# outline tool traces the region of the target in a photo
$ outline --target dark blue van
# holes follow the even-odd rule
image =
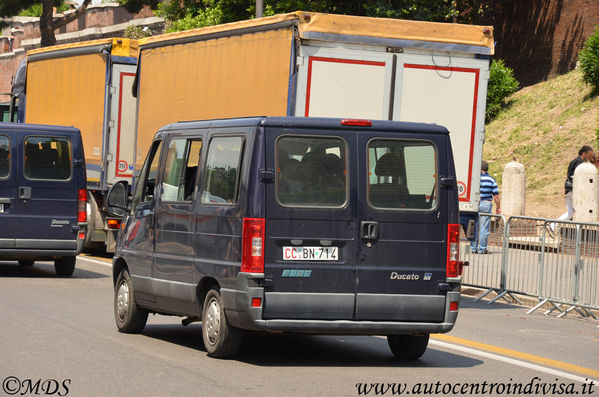
[[[77,254],[81,252],[86,230],[86,178],[83,148],[80,132],[76,128],[13,123],[0,123],[0,260],[17,260],[21,266],[32,266],[36,260],[54,260],[56,273],[60,276],[69,276],[73,274]]]
[[[238,119],[175,123],[162,128],[156,135],[140,175],[131,202],[127,203],[127,185],[116,185],[108,195],[108,208],[128,212],[112,263],[115,289],[114,311],[118,329],[123,332],[142,332],[149,312],[185,316],[183,324],[201,320],[204,343],[211,357],[226,357],[235,354],[241,344],[242,330],[328,334],[386,335],[392,352],[401,359],[416,359],[425,352],[430,334],[451,331],[457,317],[461,281],[458,200],[454,166],[448,130],[436,125],[381,121],[310,118],[246,118]]]

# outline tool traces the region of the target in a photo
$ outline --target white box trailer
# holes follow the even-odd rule
[[[373,18],[301,12],[288,14],[157,36],[140,41],[140,52],[136,90],[138,98],[137,131],[137,164],[139,168],[153,136],[160,127],[176,121],[263,115],[272,116],[314,116],[395,120],[433,123],[445,126],[450,130],[457,173],[460,205],[465,224],[478,211],[481,156],[484,137],[485,111],[490,58],[494,51],[492,27]]]
[[[24,122],[32,123],[73,126],[81,130],[85,152],[88,193],[88,234],[86,238],[86,246],[105,244],[108,251],[112,253],[120,222],[119,218],[105,211],[104,202],[105,193],[115,182],[124,181],[131,183],[134,168],[136,99],[132,94],[132,88],[135,77],[137,58],[137,45],[135,40],[110,38],[84,42],[53,46],[30,51],[27,56],[25,82],[14,82],[18,86],[25,86],[25,92],[19,99],[19,111],[24,111]]]

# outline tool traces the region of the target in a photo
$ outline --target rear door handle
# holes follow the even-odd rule
[[[22,199],[31,199],[31,187],[19,187],[19,198]]]
[[[365,239],[376,240],[378,237],[378,222],[372,221],[362,221],[360,227],[361,238]]]

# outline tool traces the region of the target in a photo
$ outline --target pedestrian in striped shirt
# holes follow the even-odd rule
[[[488,163],[483,160],[481,166],[480,195],[479,213],[492,213],[492,204],[495,200],[497,214],[501,214],[500,205],[500,201],[498,187],[495,179],[488,174]],[[471,249],[472,253],[488,254],[489,252],[487,246],[490,224],[490,216],[479,216],[479,230],[473,241],[471,243]]]

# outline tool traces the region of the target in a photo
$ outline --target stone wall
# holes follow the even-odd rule
[[[599,24],[599,0],[504,0],[494,20],[496,47],[496,58],[504,59],[507,65],[514,68],[516,77],[523,86],[527,86],[570,71],[576,67],[578,54],[586,39],[593,33],[595,26]]]

